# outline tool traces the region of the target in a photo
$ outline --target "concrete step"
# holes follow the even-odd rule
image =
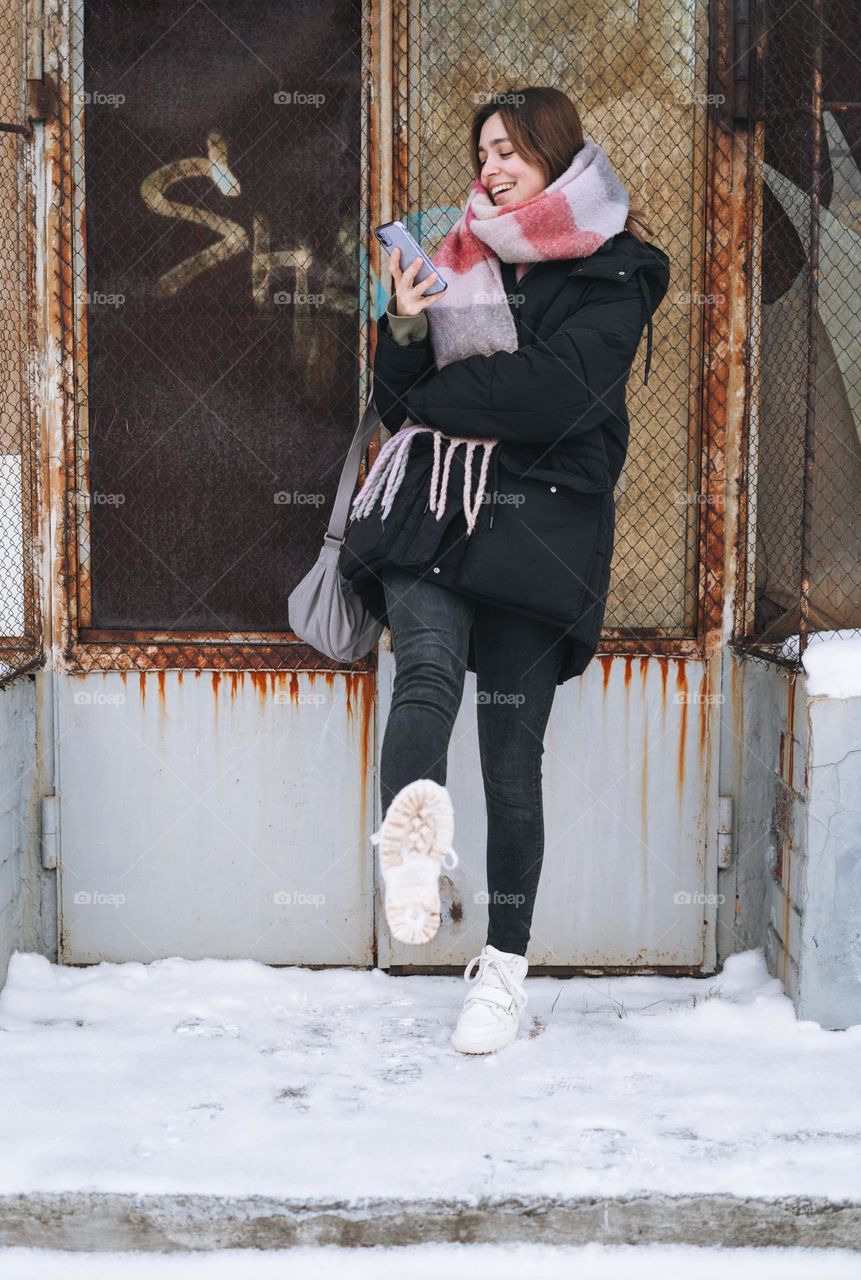
[[[710,1194],[675,1196],[656,1194],[551,1200],[539,1197],[482,1199],[471,1205],[453,1200],[407,1200],[374,1199],[309,1203],[264,1196],[234,1197],[193,1194],[127,1194],[78,1191],[0,1196],[0,1246],[89,1251],[177,1251],[239,1248],[278,1249],[308,1245],[358,1247],[450,1243],[478,1244],[535,1243],[550,1245],[688,1244],[703,1247],[810,1247],[861,1250],[861,1203],[794,1196],[766,1198]]]

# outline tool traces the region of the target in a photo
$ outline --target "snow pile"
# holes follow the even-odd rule
[[[857,1089],[861,1026],[837,1034],[800,1020],[758,950],[735,955],[716,977],[527,978],[528,1004],[519,1041],[499,1055],[466,1059],[453,1051],[448,1040],[467,987],[462,977],[393,977],[380,970],[274,968],[252,961],[170,959],[66,969],[32,953],[14,952],[0,1002],[0,1088],[4,1116],[0,1192],[79,1190],[277,1195],[309,1201],[385,1196],[474,1200],[486,1195],[578,1196],[648,1190],[861,1198],[861,1090]]]
[[[848,630],[811,632],[802,660],[807,679],[807,690],[810,696],[827,696],[840,699],[861,696],[861,634]],[[792,635],[785,640],[780,651],[782,657],[797,658],[799,649],[799,635]]]

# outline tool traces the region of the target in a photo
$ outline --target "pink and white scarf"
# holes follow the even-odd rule
[[[629,196],[603,149],[588,137],[565,172],[536,196],[513,204],[496,205],[480,180],[473,181],[464,211],[430,259],[447,282],[447,289],[426,311],[437,369],[468,356],[518,350],[517,332],[502,279],[501,264],[587,257],[624,228],[629,208]],[[451,451],[462,443],[468,446],[465,470],[464,503],[468,533],[472,533],[483,498],[490,453],[498,440],[445,436],[450,441],[444,463],[440,463],[439,449],[444,433],[434,430],[434,467],[431,482],[430,508],[440,520],[444,512]],[[409,445],[417,432],[432,429],[412,424],[396,433],[381,450],[352,506],[354,518],[367,515],[381,495],[383,518],[389,512],[405,471]],[[484,449],[476,499],[471,498],[471,455],[478,444]]]

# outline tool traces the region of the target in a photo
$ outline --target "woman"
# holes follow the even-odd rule
[[[371,610],[391,629],[397,674],[381,752],[381,796],[385,819],[373,839],[378,845],[390,928],[404,942],[426,942],[439,928],[439,870],[456,865],[451,802],[445,786],[448,748],[467,669],[476,672],[478,737],[486,803],[489,926],[486,945],[464,970],[471,986],[451,1042],[460,1052],[490,1053],[515,1039],[525,1001],[526,953],[544,846],[541,761],[544,735],[556,686],[585,670],[597,647],[606,602],[614,528],[613,488],[624,464],[629,432],[624,390],[644,327],[649,327],[645,377],[651,360],[651,317],[669,287],[668,258],[640,234],[648,231],[601,148],[585,137],[575,105],[557,89],[532,87],[505,92],[475,112],[471,133],[472,186],[465,210],[432,260],[449,287],[437,295],[427,293],[437,274],[417,285],[418,262],[401,272],[397,253],[391,258],[395,293],[379,322],[374,367],[375,400],[385,426],[395,433],[378,456],[354,505],[340,569]]]

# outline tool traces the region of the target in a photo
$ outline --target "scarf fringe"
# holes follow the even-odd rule
[[[405,474],[411,445],[417,433],[429,431],[433,433],[434,461],[430,483],[429,507],[438,522],[443,517],[447,503],[449,475],[453,453],[461,443],[466,446],[463,504],[467,525],[467,537],[473,533],[486,492],[486,483],[491,454],[499,440],[493,439],[480,440],[446,435],[439,430],[414,424],[402,429],[390,438],[380,451],[351,507],[352,518],[357,519],[367,517],[379,501],[382,521],[388,516]],[[482,449],[481,466],[475,498],[472,494],[472,462],[474,451],[480,445]],[[440,458],[443,439],[449,441],[444,460]]]

